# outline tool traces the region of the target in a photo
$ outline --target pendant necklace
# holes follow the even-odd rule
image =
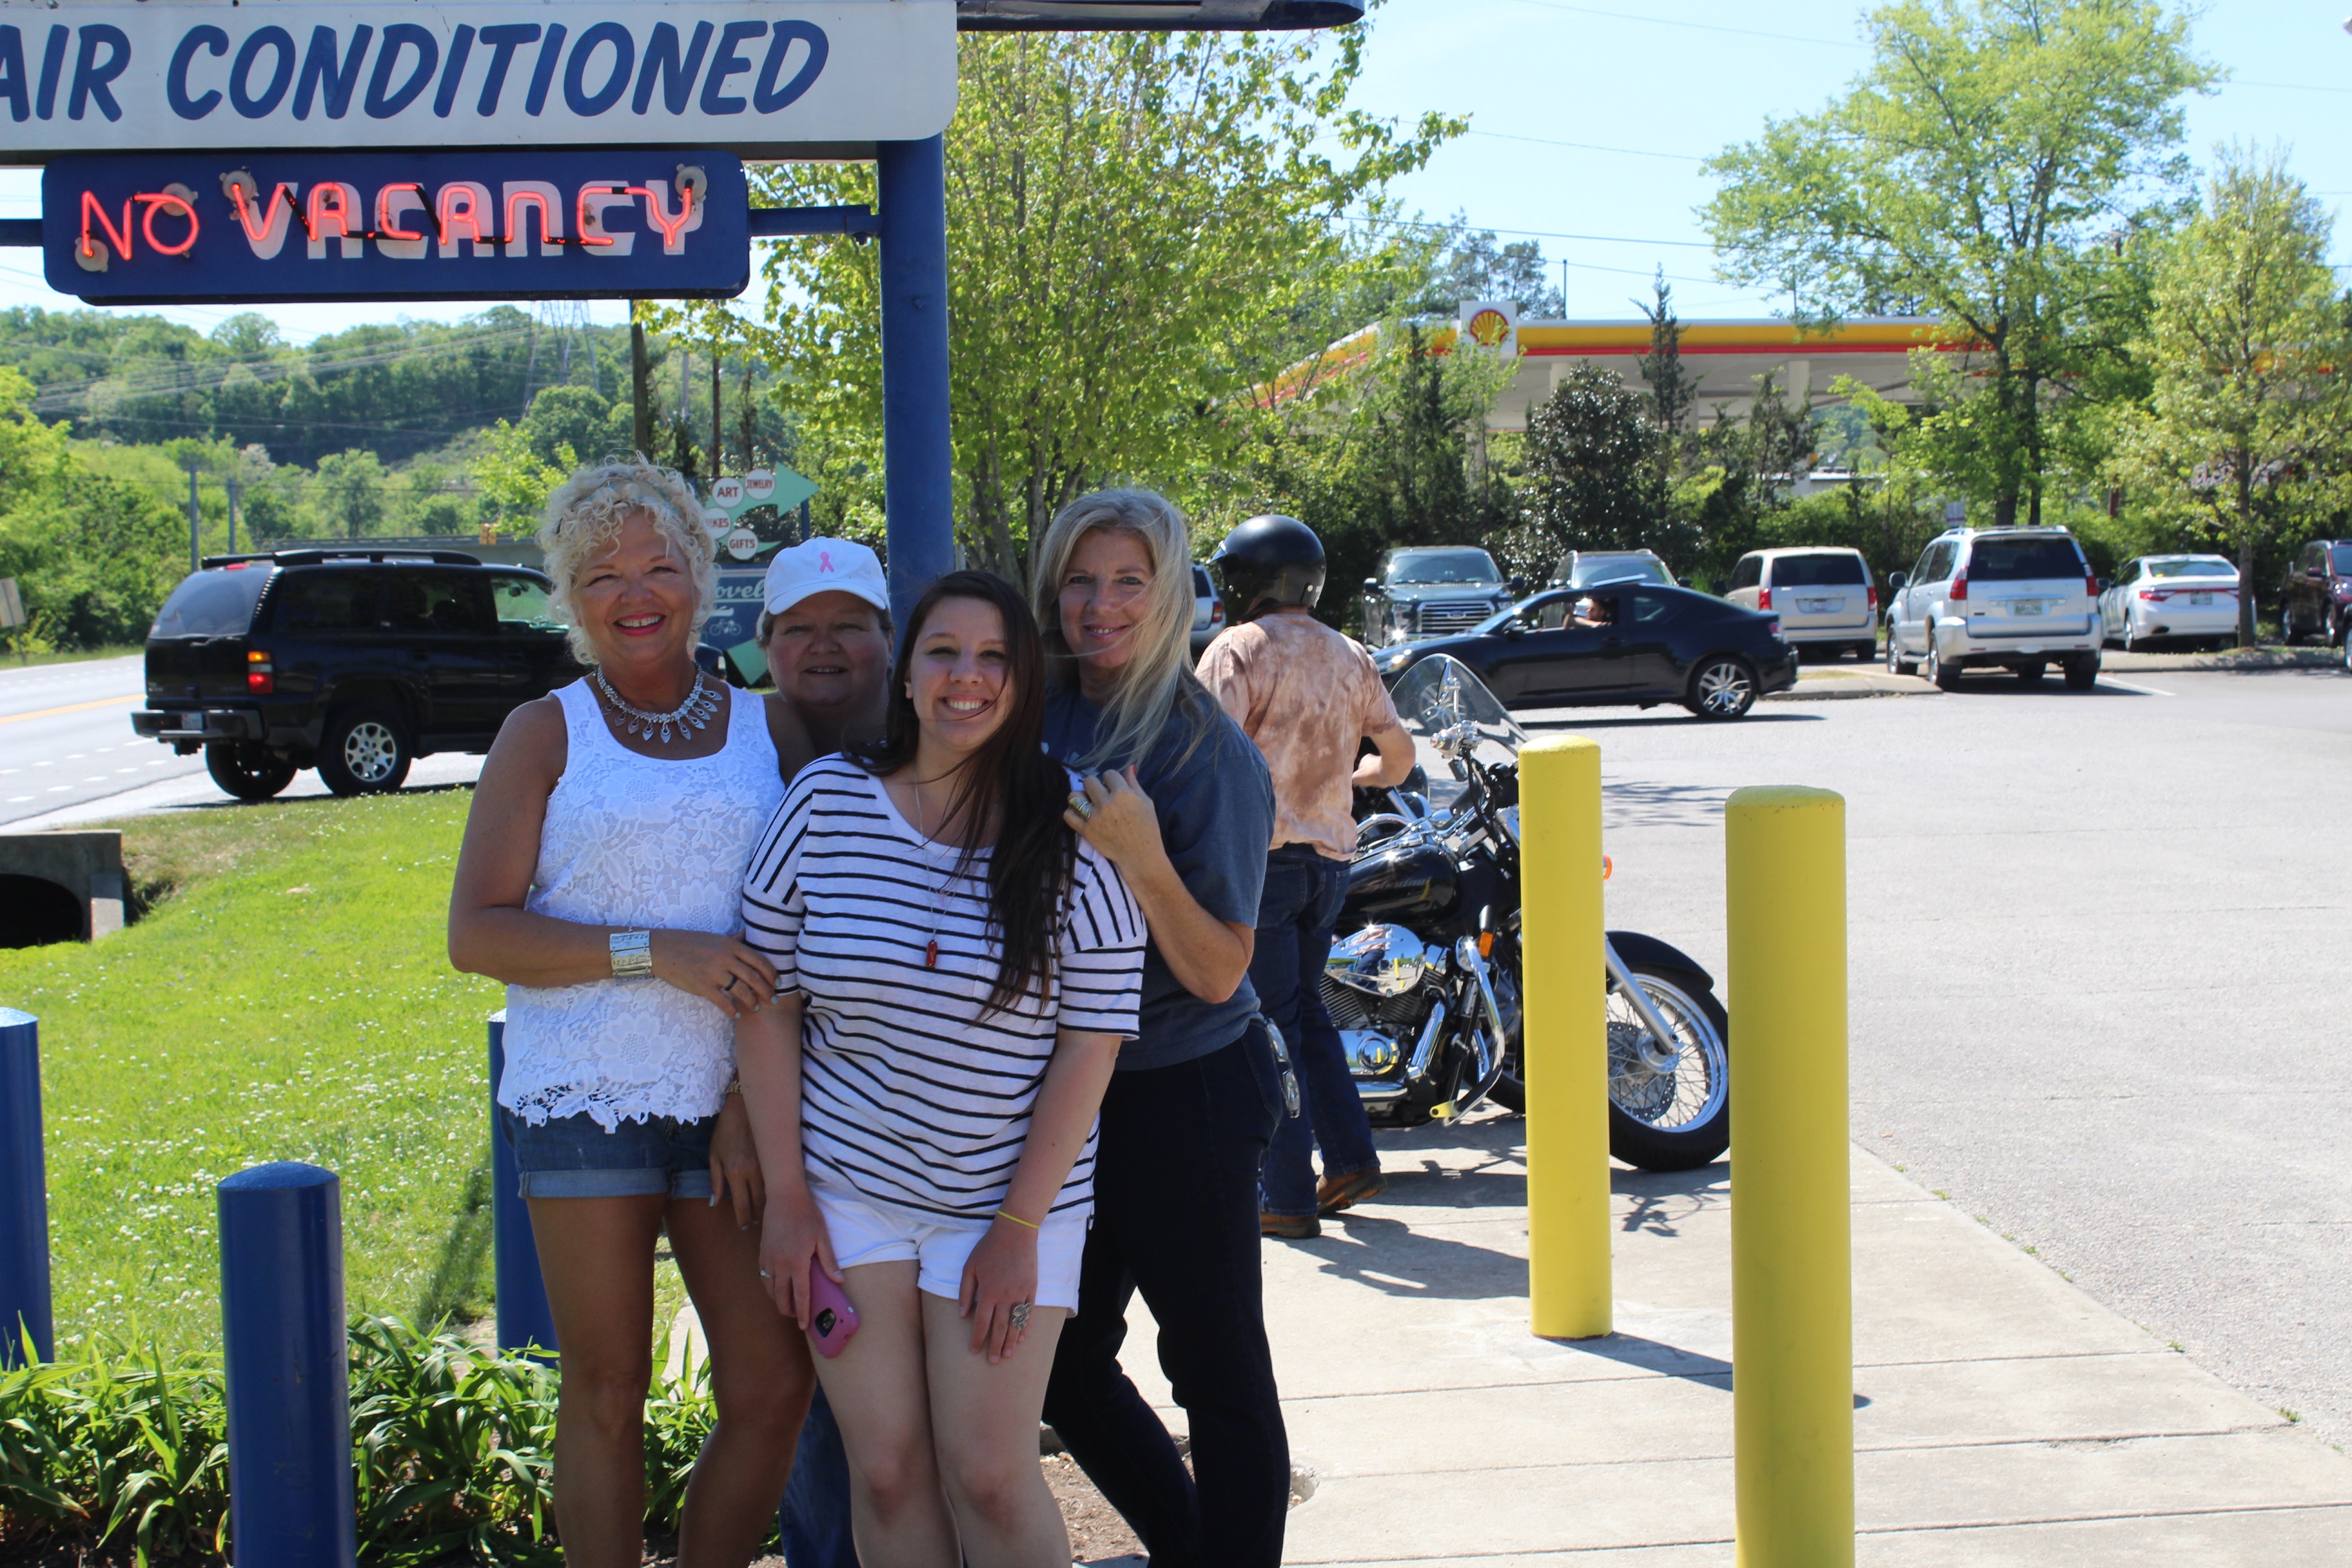
[[[934,897],[932,923],[925,952],[925,967],[931,970],[937,967],[940,952],[938,933],[942,918],[948,888],[953,883],[961,860],[951,865]],[[927,846],[933,843],[925,826],[927,817],[921,789],[923,781],[916,780],[911,786],[915,797],[918,834]]]
[[[667,712],[655,713],[642,710],[623,700],[598,667],[590,672],[601,694],[616,711],[615,721],[631,735],[641,735],[650,741],[658,728],[660,742],[669,743],[674,727],[681,740],[688,737],[690,731],[702,731],[718,711],[719,698],[717,690],[707,689],[703,673],[698,668],[694,682],[683,702]]]

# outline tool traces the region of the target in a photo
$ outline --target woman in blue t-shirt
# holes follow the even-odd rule
[[[1263,1321],[1257,1183],[1266,1145],[1285,1105],[1282,1079],[1247,975],[1276,805],[1263,755],[1192,676],[1188,657],[1192,599],[1188,527],[1175,506],[1150,491],[1106,490],[1082,498],[1056,516],[1034,554],[1038,619],[1055,668],[1045,739],[1059,761],[1088,776],[1071,798],[1070,825],[1118,868],[1150,927],[1138,1036],[1124,1046],[1101,1108],[1095,1221],[1083,1258],[1078,1310],[1058,1344],[1045,1415],[1084,1468],[1141,1538],[1156,1567],[1271,1568],[1279,1562],[1290,1482],[1287,1444]],[[1160,1359],[1190,1420],[1192,1472],[1161,1422],[1117,1364],[1129,1299],[1139,1289],[1160,1329]]]

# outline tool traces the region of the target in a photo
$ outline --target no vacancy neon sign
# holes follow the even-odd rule
[[[98,302],[736,296],[749,282],[748,193],[740,160],[718,149],[596,151],[89,154],[52,159],[43,173],[44,274],[52,288]]]
[[[829,4],[683,4],[520,0],[378,4],[0,4],[0,161],[41,162],[59,153],[194,148],[719,146],[743,155],[833,149],[846,156],[877,141],[921,140],[945,130],[955,103],[955,10],[951,0],[834,0]]]

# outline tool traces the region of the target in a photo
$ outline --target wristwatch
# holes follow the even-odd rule
[[[653,973],[649,931],[636,930],[614,932],[608,939],[612,973],[615,978],[633,979],[650,978]]]

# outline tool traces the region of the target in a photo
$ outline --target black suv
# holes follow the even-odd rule
[[[2282,641],[2292,646],[2306,637],[2324,634],[2331,645],[2347,644],[2347,626],[2352,624],[2352,540],[2323,540],[2306,543],[2294,556],[2284,575],[2281,589]]]
[[[415,758],[438,751],[486,752],[509,712],[582,674],[549,607],[550,579],[525,567],[484,566],[471,554],[324,549],[208,558],[171,594],[146,642],[146,709],[131,716],[135,731],[188,754],[202,747],[213,779],[238,799],[266,800],[286,788],[299,769],[314,766],[333,794],[350,795],[398,789]]]

